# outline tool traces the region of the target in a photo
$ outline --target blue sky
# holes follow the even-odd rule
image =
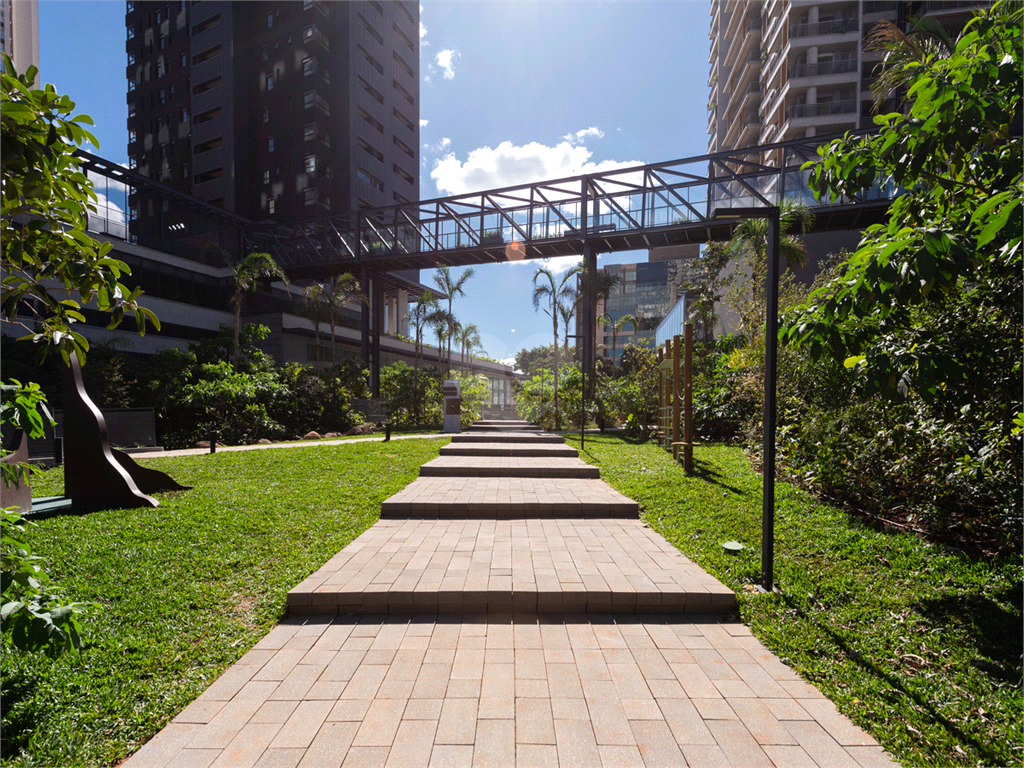
[[[497,2],[424,0],[421,7],[421,199],[570,175],[591,169],[660,161],[706,153],[709,5],[705,0],[623,0],[619,2],[536,0]],[[126,162],[126,131],[124,3],[113,0],[39,0],[41,75],[95,119],[101,155],[116,162]],[[532,275],[539,261],[479,267],[467,286],[467,296],[455,302],[456,317],[479,326],[484,347],[490,357],[507,358],[518,350],[552,342],[550,318],[532,309]],[[645,261],[646,251],[601,256],[599,264]],[[572,260],[557,260],[549,266],[564,271]],[[432,271],[422,271],[421,282],[431,284]]]

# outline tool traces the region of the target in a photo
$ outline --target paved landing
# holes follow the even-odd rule
[[[428,477],[419,478],[382,503],[381,518],[409,517],[460,518],[469,516],[493,519],[506,519],[528,517],[638,517],[638,506],[636,502],[621,494],[599,479],[511,477]]]
[[[759,643],[742,624],[650,617],[591,619],[498,616],[453,618],[364,617],[286,619],[125,763],[130,768],[233,766],[291,768],[378,766],[597,768],[613,766],[779,768],[811,767],[880,768],[894,765],[879,745]]]
[[[600,477],[599,469],[577,458],[558,457],[444,456],[440,456],[420,466],[420,477],[527,477],[550,478],[584,478],[595,479]]]
[[[560,519],[556,520],[381,520],[288,593],[288,614],[367,612],[406,613],[519,611],[613,613],[664,611],[707,614],[729,612],[735,605],[735,595],[638,520]]]
[[[445,456],[455,455],[468,456],[518,456],[541,457],[578,457],[578,451],[571,446],[560,444],[529,444],[497,442],[481,443],[451,443],[440,448],[440,455]]]

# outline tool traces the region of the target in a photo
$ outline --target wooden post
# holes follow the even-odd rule
[[[692,401],[692,362],[693,340],[693,323],[686,323],[684,327],[685,338],[684,367],[684,469],[685,473],[693,473],[693,424]]]
[[[673,374],[672,393],[672,451],[674,459],[678,459],[678,451],[680,439],[680,402],[681,396],[680,389],[680,335],[675,335],[672,340],[672,370]]]
[[[657,358],[658,384],[658,401],[657,424],[657,434],[658,444],[662,446],[662,418],[664,403],[664,376],[661,367],[661,363],[663,359],[663,350],[659,348]]]

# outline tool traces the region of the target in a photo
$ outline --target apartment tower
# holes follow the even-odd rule
[[[11,56],[16,71],[21,75],[32,65],[39,67],[38,0],[0,0],[0,51]],[[37,88],[40,82],[37,75]]]
[[[127,2],[128,163],[143,175],[256,222],[298,223],[362,207],[376,207],[418,199],[419,136],[418,3],[404,0],[329,3],[318,0],[290,2]],[[133,234],[152,241],[158,230],[180,224],[162,217],[157,198],[137,199],[132,205]]]

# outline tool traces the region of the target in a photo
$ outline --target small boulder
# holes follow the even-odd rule
[[[257,444],[264,445],[269,445],[274,443],[270,440],[266,438],[260,438],[257,442]]]
[[[322,435],[323,439],[327,439],[336,438],[341,436],[341,434],[337,432],[329,432]]]
[[[321,435],[315,431],[311,431],[302,436],[302,440],[321,440]]]
[[[349,436],[368,435],[374,433],[374,425],[371,423],[364,423],[366,424],[361,424],[354,427],[345,433],[344,436]]]

